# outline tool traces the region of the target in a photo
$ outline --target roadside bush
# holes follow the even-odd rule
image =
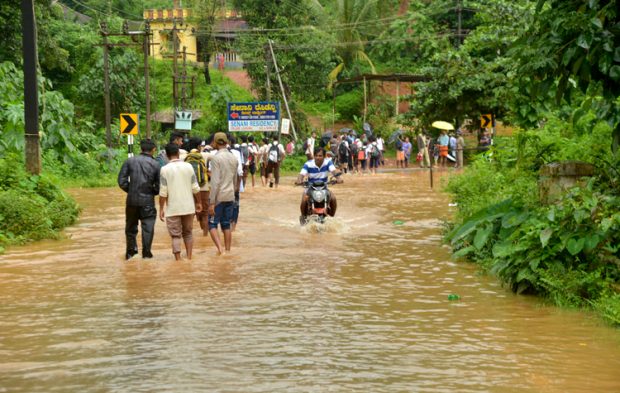
[[[307,157],[303,154],[296,154],[298,155],[287,156],[282,163],[280,170],[282,174],[295,174],[299,172],[307,160]]]
[[[79,209],[75,201],[61,190],[58,186],[45,176],[30,175],[25,172],[22,160],[13,154],[4,159],[0,159],[0,252],[3,246],[22,243],[26,241],[48,238],[58,238],[59,230],[74,223],[79,213]]]
[[[353,120],[354,115],[359,115],[361,112],[363,104],[363,93],[358,90],[353,90],[348,92],[338,95],[335,100],[336,108],[336,112],[340,114],[340,119],[347,120]]]
[[[605,123],[595,122],[590,133],[572,137],[570,125],[552,120],[545,130],[521,132],[509,140],[501,140],[489,152],[479,155],[473,164],[460,176],[450,178],[446,189],[459,205],[453,228],[446,236],[454,251],[454,257],[464,257],[481,265],[517,293],[537,293],[561,306],[591,307],[612,323],[619,323],[620,307],[620,215],[619,171],[620,162],[610,162],[609,142],[612,129]],[[598,174],[582,187],[576,187],[562,195],[560,200],[550,205],[540,205],[538,198],[537,180],[540,167],[545,163],[564,160],[580,160],[594,163],[598,168]]]

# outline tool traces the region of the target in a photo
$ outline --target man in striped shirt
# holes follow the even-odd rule
[[[301,170],[296,183],[298,185],[303,184],[305,178],[307,177],[310,184],[321,182],[327,183],[329,174],[338,175],[340,174],[330,159],[325,159],[326,152],[324,148],[319,147],[314,150],[314,159],[306,162]],[[301,213],[303,220],[308,215],[309,187],[304,193],[300,207]],[[335,195],[328,190],[329,200],[329,207],[326,212],[332,217],[335,215],[337,207],[337,203]],[[337,177],[336,183],[342,183],[342,179]]]

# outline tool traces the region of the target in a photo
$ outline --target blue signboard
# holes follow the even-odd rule
[[[279,102],[256,102],[238,103],[228,102],[228,129],[230,132],[243,131],[278,131],[279,127],[280,111]]]

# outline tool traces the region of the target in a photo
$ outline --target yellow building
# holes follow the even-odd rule
[[[174,55],[174,34],[176,30],[177,48],[180,57],[185,46],[188,62],[201,62],[203,58],[201,49],[195,34],[196,29],[191,20],[191,10],[178,7],[178,1],[174,1],[174,7],[170,9],[149,9],[143,11],[143,19],[149,21],[153,35],[154,48],[152,55],[158,59],[172,59]],[[217,52],[210,55],[214,66],[218,59],[223,59],[227,68],[235,68],[242,67],[242,60],[232,48],[238,30],[247,28],[247,25],[235,11],[227,10],[217,21],[213,32],[216,42]]]
[[[197,62],[197,40],[194,34],[195,28],[188,23],[191,14],[189,9],[175,8],[174,9],[156,10],[145,10],[143,15],[144,19],[150,21],[151,30],[153,34],[153,43],[154,44],[153,55],[156,59],[173,58],[174,52],[174,44],[173,37],[176,27],[177,49],[180,54],[185,46],[188,61]]]

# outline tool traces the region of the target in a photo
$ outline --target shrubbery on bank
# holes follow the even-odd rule
[[[80,209],[74,200],[46,175],[29,175],[24,169],[23,161],[17,155],[10,155],[0,160],[0,252],[7,245],[23,243],[27,241],[58,237],[61,229],[76,222]]]
[[[522,132],[515,137],[501,141],[490,151],[478,157],[477,161],[461,176],[450,178],[447,190],[458,204],[458,210],[453,229],[446,236],[453,248],[455,257],[464,257],[481,265],[517,293],[534,293],[544,296],[557,305],[595,308],[610,323],[620,325],[620,171],[620,161],[614,160],[610,150],[611,128],[602,122],[595,125],[591,134],[571,135],[568,124],[551,121],[543,131]],[[570,159],[591,162],[597,169],[597,174],[584,185],[567,191],[557,202],[547,205],[541,203],[538,196],[538,172],[542,164]]]

